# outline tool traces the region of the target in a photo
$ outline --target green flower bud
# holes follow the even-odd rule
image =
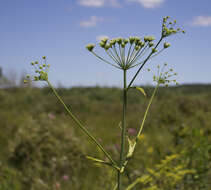
[[[43,69],[43,67],[41,66],[39,66],[39,69]]]
[[[46,56],[44,56],[41,58],[45,60],[46,58]]]
[[[140,41],[138,45],[142,48],[143,47],[145,46],[145,42]]]
[[[109,38],[104,38],[100,40],[102,41],[100,42],[107,43],[108,39]]]
[[[145,43],[146,42],[150,42],[156,39],[152,36],[147,36],[145,37],[144,38]]]
[[[129,37],[129,40],[130,44],[133,44],[135,40],[135,38],[133,37]]]
[[[27,73],[26,78],[29,79],[30,77],[29,73],[28,75]]]
[[[140,48],[140,46],[136,45],[135,48],[135,49],[137,52]]]
[[[116,41],[117,40],[114,39],[110,40],[110,45],[112,45],[110,46],[115,45]]]
[[[34,65],[34,62],[31,62],[31,65]]]
[[[28,81],[26,80],[23,81],[24,83],[28,83]]]
[[[39,81],[39,77],[35,76],[34,77],[34,81]]]
[[[164,44],[164,48],[166,48],[170,47],[170,43],[165,42]]]
[[[152,53],[156,53],[157,51],[157,49],[153,48],[152,49]]]
[[[42,72],[39,77],[39,80],[48,80],[48,74],[46,72]]]
[[[139,37],[135,37],[135,44],[138,45],[141,40]]]
[[[124,39],[124,43],[126,44],[130,41],[128,39]]]
[[[160,78],[158,82],[161,84],[165,84],[165,80],[162,78]]]
[[[153,42],[149,42],[149,47],[155,46],[154,45],[154,43]]]
[[[164,63],[164,66],[167,66],[167,63]]]
[[[107,50],[111,47],[110,44],[106,44],[104,48],[106,50]]]
[[[46,64],[43,64],[43,67],[46,67]]]
[[[121,44],[123,39],[121,38],[117,38],[117,40],[116,40],[119,45]]]
[[[147,70],[148,71],[150,71],[149,67]]]
[[[38,64],[38,61],[35,61],[35,64]]]
[[[86,48],[88,51],[92,51],[94,49],[95,45],[96,44],[88,44],[86,47]]]
[[[104,48],[106,44],[107,43],[105,43],[101,41],[99,44],[102,48]]]

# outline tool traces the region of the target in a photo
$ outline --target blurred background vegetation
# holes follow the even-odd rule
[[[0,190],[36,190],[59,189],[63,190],[112,189],[115,185],[116,173],[109,168],[94,164],[86,159],[86,155],[103,158],[102,154],[75,126],[49,88],[37,88],[30,85],[25,87],[22,82],[16,83],[3,75],[2,70],[0,72]],[[134,157],[131,159],[124,182],[125,187],[138,179],[136,185],[130,189],[159,190],[211,190],[211,85],[192,85],[183,85],[176,87],[160,88],[151,108]],[[65,102],[113,156],[117,161],[120,147],[120,130],[119,126],[122,114],[121,95],[121,90],[117,88],[83,87],[75,87],[70,89],[62,88],[57,89]],[[147,99],[136,91],[129,91],[127,119],[128,135],[133,137],[141,121],[153,87],[145,86],[145,90],[148,95]]]

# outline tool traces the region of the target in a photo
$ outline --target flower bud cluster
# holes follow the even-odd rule
[[[135,61],[137,61],[139,56],[140,58],[142,53],[141,49],[151,48],[154,53],[158,51],[154,49],[153,50],[154,43],[152,42],[156,39],[152,36],[145,36],[143,42],[140,37],[132,36],[128,38],[120,38],[122,37],[110,39],[106,38],[102,39],[99,43],[99,46],[104,49],[109,56],[114,61],[119,65],[118,67],[122,69],[128,69],[135,64]],[[87,50],[91,52],[96,55],[96,56],[102,60],[104,60],[95,53],[94,52],[95,44],[90,44],[86,46]],[[104,61],[107,62],[108,64],[108,61]]]
[[[95,44],[90,44],[86,46],[87,50],[94,54],[96,57],[108,64],[120,69],[127,70],[133,67],[137,66],[141,64],[145,64],[148,60],[156,56],[162,52],[166,48],[170,47],[170,43],[165,42],[163,45],[163,48],[159,49],[160,42],[166,37],[179,32],[185,32],[180,30],[180,28],[175,29],[176,21],[171,22],[170,20],[169,22],[169,18],[168,16],[163,18],[162,28],[162,32],[160,40],[159,40],[155,45],[153,41],[155,40],[154,36],[146,36],[142,39],[138,37],[134,36],[132,36],[128,38],[120,38],[122,37],[110,39],[106,38],[102,39],[99,43],[99,46],[104,49],[109,58],[112,62],[103,58],[94,52]],[[145,54],[148,52],[148,55]],[[111,63],[114,62],[115,64]],[[142,59],[142,61],[139,60]],[[147,51],[150,50],[152,51]]]
[[[162,31],[162,37],[167,37],[173,34],[175,34],[179,32],[185,33],[185,31],[180,28],[176,28],[175,26],[177,22],[176,21],[176,20],[173,21],[169,21],[169,18],[171,17],[168,16],[163,18]]]
[[[174,72],[172,68],[171,68],[164,72],[164,70],[167,65],[167,63],[165,63],[161,70],[161,73],[160,71],[160,67],[159,65],[157,66],[158,70],[158,76],[154,75],[153,77],[153,81],[157,82],[158,84],[162,84],[166,86],[166,87],[171,83],[173,82],[174,84],[178,85],[178,81],[177,83],[176,79],[170,79],[173,77],[177,75],[178,74]]]
[[[33,76],[32,80],[35,81],[47,81],[48,79],[48,72],[50,65],[48,64],[46,64],[46,57],[44,56],[41,58],[45,61],[43,62],[45,63],[41,64],[37,61],[33,62],[31,62],[31,65],[34,67],[35,71],[35,73],[38,75]],[[27,83],[28,81],[31,77],[28,73],[26,76],[26,80],[25,78],[24,83]]]

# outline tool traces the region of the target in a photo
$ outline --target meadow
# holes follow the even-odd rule
[[[0,89],[0,190],[39,190],[58,189],[65,190],[112,189],[115,184],[116,173],[109,167],[103,167],[88,160],[85,156],[103,157],[102,153],[96,149],[94,144],[79,130],[68,116],[63,107],[55,97],[50,88],[36,88],[28,86]],[[211,190],[211,184],[211,85],[196,85],[182,85],[175,87],[161,87],[152,103],[140,141],[127,169],[123,183],[124,188],[136,181],[136,186],[127,189],[158,190]],[[70,89],[58,88],[58,93],[62,96],[64,101],[71,110],[105,147],[115,160],[119,160],[120,142],[120,125],[122,114],[122,90],[117,88],[95,87],[75,87]],[[142,119],[150,96],[144,97],[137,91],[128,91],[127,124],[127,134],[131,136],[135,135]],[[152,94],[153,87],[145,86],[145,90],[148,95]]]

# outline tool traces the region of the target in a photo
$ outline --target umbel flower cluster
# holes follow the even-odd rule
[[[32,62],[31,63],[32,66],[34,67],[36,75],[31,78],[31,77],[28,73],[26,76],[27,80],[24,80],[25,83],[27,83],[30,79],[34,81],[47,81],[48,79],[48,71],[50,67],[50,64],[46,64],[46,58],[44,55],[42,58],[44,62],[45,63],[40,64],[38,61]]]
[[[173,84],[179,85],[179,84],[174,77],[178,75],[176,72],[174,72],[173,68],[167,69],[167,63],[164,63],[164,64],[161,69],[160,65],[157,66],[158,72],[157,70],[157,74],[154,74],[153,77],[153,81],[157,83],[159,85],[165,85],[166,87],[169,86],[170,83],[175,83]],[[150,71],[150,69],[147,70]]]
[[[185,33],[186,32],[180,29],[182,28],[176,28],[176,21],[170,22],[172,21],[168,21],[169,17],[168,16],[163,18],[162,27],[162,31],[160,39],[157,43],[153,42],[156,40],[153,36],[146,36],[142,38],[132,36],[128,38],[120,38],[122,37],[111,39],[105,38],[100,41],[99,46],[104,49],[109,59],[108,60],[98,55],[94,50],[94,49],[96,45],[94,44],[89,44],[86,46],[87,50],[94,54],[96,57],[100,59],[106,63],[123,70],[127,70],[141,64],[145,64],[146,61],[157,55],[167,48],[170,47],[170,43],[165,42],[164,41],[162,49],[158,49],[158,47],[162,40],[167,37],[171,35],[175,34],[179,32]]]

